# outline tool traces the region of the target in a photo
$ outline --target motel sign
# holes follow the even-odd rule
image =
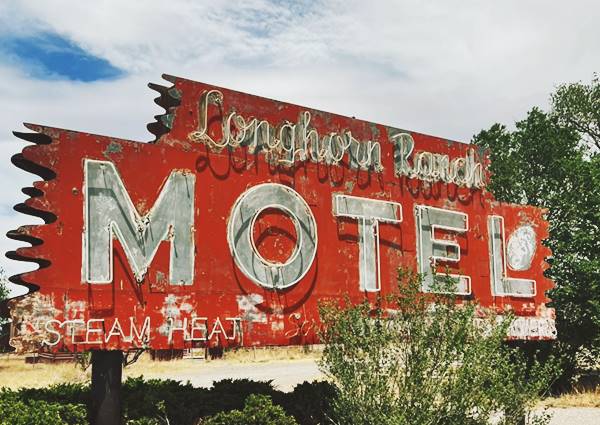
[[[32,292],[11,302],[13,329],[11,343],[18,351],[153,348],[188,348],[205,345],[226,347],[317,343],[318,302],[346,298],[358,302],[394,291],[398,267],[415,269],[423,275],[422,292],[434,292],[437,275],[450,276],[452,289],[461,299],[477,301],[484,310],[517,315],[508,336],[521,339],[555,339],[554,313],[545,294],[553,285],[543,274],[550,251],[541,244],[548,232],[542,209],[497,202],[487,190],[487,156],[474,146],[302,107],[166,75],[169,86],[150,84],[159,94],[155,101],[166,111],[147,127],[156,139],[147,143],[29,124],[30,132],[14,134],[31,144],[11,159],[16,166],[42,177],[23,192],[30,197],[14,209],[42,218],[46,224],[23,226],[7,235],[31,245],[6,254],[11,259],[38,263],[38,270],[11,277],[13,282],[28,286]]]

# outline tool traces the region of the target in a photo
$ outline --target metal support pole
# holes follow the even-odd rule
[[[119,425],[121,422],[121,392],[122,370],[123,355],[122,351],[104,351],[94,350],[91,357],[92,366],[91,399],[90,421],[92,425]]]

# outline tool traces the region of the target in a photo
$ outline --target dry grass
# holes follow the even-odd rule
[[[571,393],[562,395],[558,397],[550,397],[542,401],[540,404],[544,407],[566,408],[573,407],[600,407],[600,387],[593,390],[588,389],[586,390],[576,390]]]
[[[124,377],[133,377],[142,375],[147,378],[165,378],[174,375],[180,376],[191,369],[200,366],[204,368],[221,367],[225,364],[256,363],[261,363],[273,361],[278,361],[306,359],[315,359],[320,358],[322,351],[322,347],[316,346],[309,348],[291,346],[287,347],[242,348],[234,351],[229,351],[225,352],[223,358],[218,360],[190,359],[185,359],[166,361],[152,361],[148,354],[142,355],[138,361],[124,369]]]
[[[143,376],[147,378],[167,378],[174,375],[179,376],[183,375],[191,369],[200,366],[204,368],[221,367],[228,362],[232,364],[304,359],[315,359],[321,357],[322,347],[314,346],[309,348],[292,346],[288,347],[246,348],[224,353],[223,359],[216,360],[186,359],[167,361],[152,361],[147,353],[143,354],[137,362],[125,368],[123,372],[124,379],[130,377]],[[91,375],[91,367],[84,371],[81,366],[76,363],[66,363],[50,364],[46,363],[26,364],[23,356],[9,355],[2,355],[0,359],[0,387],[7,387],[13,389],[28,387],[40,388],[59,383],[84,383],[89,382]]]
[[[38,388],[60,383],[69,382],[77,383],[89,381],[90,377],[90,370],[83,371],[81,367],[74,363],[50,364],[39,363],[37,364],[26,364],[23,356],[18,356],[10,355],[0,357],[0,387],[7,387],[13,389],[25,387]]]
[[[275,347],[241,348],[234,351],[229,351],[224,354],[224,360],[241,363],[256,362],[263,362],[283,360],[316,359],[321,357],[323,346],[317,345],[311,346],[295,346]]]
[[[165,361],[153,361],[149,355],[145,354],[140,357],[138,361],[133,364],[126,367],[123,371],[123,375],[124,379],[128,377],[134,377],[142,375],[147,378],[156,379],[161,378],[166,379],[173,375],[180,375],[199,365],[203,367],[209,366],[210,363],[203,360],[195,359],[184,359]]]

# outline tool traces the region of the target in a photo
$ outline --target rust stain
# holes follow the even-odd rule
[[[222,334],[218,342],[226,346],[300,343],[286,335],[293,327],[289,316],[302,310],[302,320],[318,322],[318,300],[348,297],[355,303],[366,299],[359,286],[359,264],[361,260],[359,220],[334,217],[332,197],[337,193],[398,203],[402,209],[402,222],[380,225],[377,237],[383,296],[394,287],[398,267],[417,268],[417,233],[414,214],[416,206],[427,206],[460,212],[468,215],[469,229],[461,236],[443,229],[434,230],[438,239],[456,241],[460,247],[460,261],[450,269],[471,276],[473,295],[486,308],[511,309],[518,317],[553,318],[546,293],[554,284],[543,275],[551,251],[540,243],[549,230],[542,209],[497,202],[487,190],[466,190],[453,183],[434,183],[395,174],[394,147],[388,136],[404,131],[413,135],[419,150],[458,158],[467,156],[469,145],[255,96],[167,75],[167,85],[150,85],[159,95],[154,101],[165,110],[147,127],[154,138],[152,144],[29,124],[31,132],[16,135],[32,144],[12,160],[18,167],[41,176],[42,181],[25,191],[30,198],[15,208],[19,211],[41,217],[45,224],[25,227],[9,233],[9,237],[31,244],[8,254],[10,258],[39,263],[39,269],[12,278],[29,287],[39,286],[39,291],[11,302],[14,323],[11,343],[21,352],[37,350],[49,334],[42,324],[50,320],[83,320],[86,328],[49,328],[77,335],[46,349],[82,351],[97,348],[129,349],[137,344],[128,338],[148,323],[149,335],[147,346],[154,348],[189,348],[192,319],[206,316],[209,329]],[[169,281],[172,265],[183,253],[171,249],[178,234],[171,226],[164,234],[141,234],[147,222],[134,222],[139,238],[158,238],[154,252],[143,252],[145,272],[133,271],[130,248],[113,230],[110,249],[112,274],[108,282],[87,282],[83,238],[88,227],[85,208],[84,159],[113,163],[136,212],[143,217],[154,208],[170,174],[176,171],[194,184],[181,189],[178,199],[168,210],[176,212],[182,199],[193,199],[193,223],[183,235],[193,257],[193,278],[186,284]],[[315,259],[302,279],[284,291],[265,288],[252,281],[235,263],[227,236],[234,204],[241,194],[257,185],[278,182],[292,188],[304,200],[315,219],[318,241]],[[317,162],[296,156],[289,164],[281,164],[285,152],[280,145],[266,153],[249,152],[247,139],[238,147],[219,148],[188,138],[199,126],[199,101],[203,93],[218,89],[223,96],[221,105],[212,105],[207,117],[210,136],[219,141],[224,127],[223,120],[233,111],[248,120],[255,118],[266,121],[275,128],[286,122],[297,123],[304,112],[311,112],[311,125],[320,136],[351,131],[357,140],[372,139],[381,146],[382,171],[351,169],[347,150],[339,162]],[[488,216],[503,216],[507,237],[525,223],[535,228],[537,246],[529,270],[511,271],[513,277],[536,280],[537,292],[532,298],[493,297],[490,286]],[[265,232],[276,240],[265,247],[264,256],[284,262],[300,239],[284,227],[280,233]],[[187,320],[189,330],[176,332],[173,341],[168,341],[169,326],[183,326]],[[100,337],[95,328],[102,328],[108,338],[100,345],[81,342]],[[244,341],[230,338],[238,319]],[[266,219],[261,227],[277,226],[275,219]],[[241,131],[233,122],[231,131]],[[110,200],[110,190],[103,194]]]
[[[12,319],[10,345],[15,348],[15,352],[19,354],[36,351],[42,348],[43,341],[51,337],[44,326],[47,321],[54,319],[59,315],[60,309],[56,307],[52,296],[48,295],[43,295],[38,292],[35,292],[10,301],[9,305]]]

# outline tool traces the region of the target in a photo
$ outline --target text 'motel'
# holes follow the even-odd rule
[[[439,291],[441,279],[448,284],[442,289],[479,302],[483,313],[512,311],[516,316],[509,336],[524,339],[555,339],[554,314],[544,293],[553,285],[543,274],[550,251],[542,245],[548,227],[539,208],[498,203],[486,189],[487,159],[476,147],[236,92],[166,75],[172,86],[150,85],[161,94],[155,102],[166,109],[148,127],[157,140],[143,143],[28,124],[33,133],[15,133],[21,138],[34,143],[12,158],[15,165],[44,178],[23,191],[31,197],[16,209],[43,218],[47,224],[21,227],[8,236],[32,244],[7,255],[18,260],[38,262],[40,269],[12,277],[14,281],[40,290],[12,301],[13,328],[11,342],[19,351],[106,348],[189,348],[206,345],[238,346],[308,344],[317,342],[319,301],[349,297],[354,303],[394,291],[398,267],[412,268],[423,274],[422,292]]]

